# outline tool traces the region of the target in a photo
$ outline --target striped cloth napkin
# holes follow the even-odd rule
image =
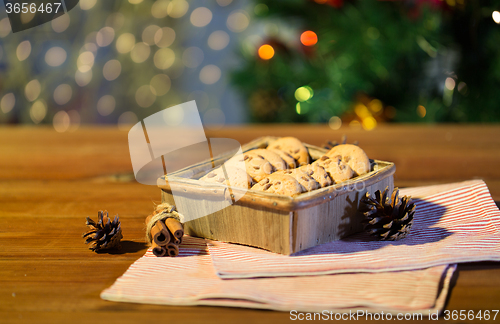
[[[282,255],[251,247],[213,241],[208,244],[214,267],[221,278],[237,278],[311,275],[356,272],[378,272],[421,269],[429,267],[463,262],[486,261],[500,261],[500,212],[490,195],[486,185],[481,179],[456,184],[404,189],[400,191],[400,195],[411,195],[415,197],[427,197],[414,200],[417,206],[414,218],[414,224],[408,237],[399,241],[373,241],[366,234],[360,233],[345,239],[324,244],[302,251],[290,256]]]
[[[106,300],[171,305],[211,305],[256,308],[289,311],[320,312],[324,311],[341,312],[354,308],[369,312],[387,312],[392,313],[419,312],[425,315],[441,310],[444,306],[451,278],[456,267],[448,263],[485,260],[497,260],[500,256],[498,227],[500,214],[493,202],[484,183],[479,181],[458,184],[451,187],[434,187],[406,190],[403,194],[414,194],[424,196],[431,190],[432,195],[418,202],[415,224],[409,237],[399,242],[362,241],[362,237],[325,244],[292,256],[284,256],[253,248],[205,240],[186,236],[177,258],[156,258],[150,250],[138,260],[109,288],[102,292],[101,297]],[[454,248],[448,244],[460,244]],[[395,271],[399,269],[418,269]],[[230,280],[223,278],[240,278]]]
[[[395,314],[408,312],[421,313],[425,316],[442,309],[446,300],[450,282],[455,266],[440,266],[414,271],[389,272],[374,274],[365,273],[312,276],[265,278],[224,280],[217,276],[204,240],[186,236],[179,252],[179,256],[174,258],[158,258],[152,254],[151,249],[131,266],[112,286],[101,293],[101,298],[112,301],[172,305],[202,305],[243,307],[284,311],[321,312],[325,310],[339,313],[355,307],[365,312],[383,312]]]

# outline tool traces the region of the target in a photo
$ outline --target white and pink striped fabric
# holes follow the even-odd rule
[[[399,241],[374,241],[364,234],[357,234],[346,239],[317,246],[290,256],[281,255],[250,247],[213,241],[208,244],[213,263],[219,276],[223,278],[237,278],[345,273],[350,272],[377,272],[420,269],[429,267],[463,262],[486,261],[500,261],[500,212],[491,197],[484,181],[476,180],[453,185],[437,186],[447,190],[436,194],[435,187],[408,189],[401,190],[400,195],[425,195],[425,190],[435,192],[430,196],[415,200],[417,206],[413,226],[408,237]]]
[[[178,257],[172,258],[165,257],[159,258],[155,257],[150,250],[130,267],[111,287],[103,291],[101,295],[103,299],[113,301],[173,305],[204,305],[254,308],[287,311],[294,310],[308,312],[321,312],[325,310],[341,313],[344,309],[357,308],[372,312],[382,311],[391,313],[420,312],[425,316],[430,311],[434,313],[444,306],[450,282],[455,266],[440,266],[414,271],[389,272],[374,274],[369,273],[291,277],[241,279],[224,280],[217,276],[204,240],[191,237],[185,237]]]
[[[186,236],[177,258],[157,258],[149,251],[138,260],[109,288],[102,292],[101,297],[106,300],[170,305],[210,305],[257,308],[287,311],[321,312],[325,310],[339,312],[354,308],[372,312],[382,311],[391,313],[420,312],[425,314],[443,309],[450,281],[456,266],[448,263],[485,260],[496,260],[500,259],[498,226],[500,214],[490,197],[485,185],[481,180],[459,184],[439,194],[435,194],[418,202],[417,216],[411,236],[399,242],[360,241],[361,237],[324,245],[302,253],[298,256],[284,256],[248,247],[211,241]],[[337,244],[342,250],[332,250],[332,244]],[[419,270],[393,271],[400,268]],[[360,273],[341,273],[347,270]],[[240,278],[228,280],[223,278]],[[409,189],[404,194],[411,193]]]

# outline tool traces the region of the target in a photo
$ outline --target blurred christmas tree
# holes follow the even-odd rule
[[[253,51],[244,46],[241,51],[245,65],[233,75],[234,84],[247,96],[253,120],[260,122],[329,122],[333,129],[340,126],[341,121],[360,125],[369,130],[382,121],[429,122],[477,122],[500,121],[500,111],[497,106],[495,93],[500,85],[500,15],[500,1],[436,0],[374,1],[313,0],[256,0],[254,13],[265,26],[265,38]]]

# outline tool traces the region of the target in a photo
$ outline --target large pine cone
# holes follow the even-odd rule
[[[91,250],[96,251],[104,249],[121,248],[120,241],[122,238],[122,233],[121,226],[118,215],[115,216],[113,221],[110,220],[109,215],[107,211],[98,211],[98,221],[97,223],[88,217],[86,219],[86,225],[91,229],[87,233],[83,234],[83,238],[87,237],[85,244],[90,243],[89,248]]]
[[[398,198],[399,192],[398,188],[394,188],[391,198],[388,197],[389,188],[386,188],[382,194],[380,190],[375,191],[375,198],[372,198],[368,192],[361,200],[360,210],[365,215],[366,219],[364,220],[365,228],[370,234],[378,237],[382,240],[398,240],[406,237],[409,233],[413,224],[413,217],[415,213],[415,204],[411,202],[411,196],[405,196],[400,199]]]

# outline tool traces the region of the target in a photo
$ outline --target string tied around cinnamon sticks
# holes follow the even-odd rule
[[[176,207],[167,203],[157,205],[154,212],[146,218],[146,241],[152,246],[154,255],[159,256],[169,256],[174,257],[178,255],[179,251],[178,247],[182,242],[182,238],[184,234],[184,230],[182,224],[184,221],[184,216],[176,211]]]

